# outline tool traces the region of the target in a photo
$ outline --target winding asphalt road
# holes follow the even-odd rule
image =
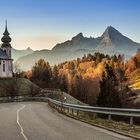
[[[22,103],[8,103],[0,104],[0,140],[132,140],[132,139],[106,130],[95,127],[79,121],[73,119],[58,113],[54,110],[49,107],[47,103],[32,102],[30,102]]]

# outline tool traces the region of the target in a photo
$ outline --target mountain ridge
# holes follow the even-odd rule
[[[32,54],[34,52],[30,47],[26,48],[28,49],[18,50],[14,48],[12,48],[12,58],[15,60],[13,61],[17,61],[20,57],[25,56],[29,54]]]
[[[113,27],[112,26],[108,26],[105,30],[102,35],[96,38],[92,37],[84,37],[82,32],[71,38],[73,39],[69,40],[68,40],[64,42],[56,44],[52,49],[53,50],[47,50],[35,51],[32,53],[25,56],[20,57],[16,62],[22,65],[23,69],[26,69],[23,65],[27,63],[30,66],[31,66],[35,63],[34,62],[41,58],[45,59],[45,60],[50,62],[51,65],[57,64],[64,61],[75,59],[78,57],[82,57],[85,54],[91,53],[92,54],[96,52],[99,52],[112,55],[115,54],[123,54],[128,57],[132,55],[136,52],[139,47],[140,49],[140,44],[132,40],[125,36]],[[30,61],[30,65],[29,63],[29,59],[31,59]],[[28,70],[29,68],[29,67],[27,68]]]

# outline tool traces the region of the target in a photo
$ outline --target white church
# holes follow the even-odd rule
[[[11,41],[11,39],[9,35],[10,35],[7,28],[7,22],[6,20],[5,32],[4,30],[3,37],[1,39],[2,43],[0,49],[0,77],[6,78],[11,77],[13,77],[13,59],[11,57],[11,48],[12,48],[10,43]]]

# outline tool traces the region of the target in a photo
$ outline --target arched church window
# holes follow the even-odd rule
[[[3,72],[5,72],[5,61],[3,61]]]

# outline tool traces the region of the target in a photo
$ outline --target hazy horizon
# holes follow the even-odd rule
[[[122,33],[136,42],[140,42],[140,37],[139,39],[140,32],[139,28],[140,22],[139,14],[140,10],[140,0],[135,0],[135,2],[131,0],[82,0],[84,1],[79,0],[75,1],[76,0],[67,1],[63,0],[59,1],[53,0],[44,0],[40,1],[26,0],[21,1],[17,0],[12,1],[8,0],[5,1],[1,1],[0,12],[3,13],[0,19],[0,32],[1,36],[4,31],[5,23],[5,19],[9,20],[8,21],[8,29],[11,35],[12,39],[12,47],[20,50],[29,47],[35,50],[48,49],[52,49],[56,44],[70,39],[78,33],[82,32],[84,36],[88,37],[92,36],[93,37],[97,37],[101,35],[106,28],[110,25],[114,27]]]

